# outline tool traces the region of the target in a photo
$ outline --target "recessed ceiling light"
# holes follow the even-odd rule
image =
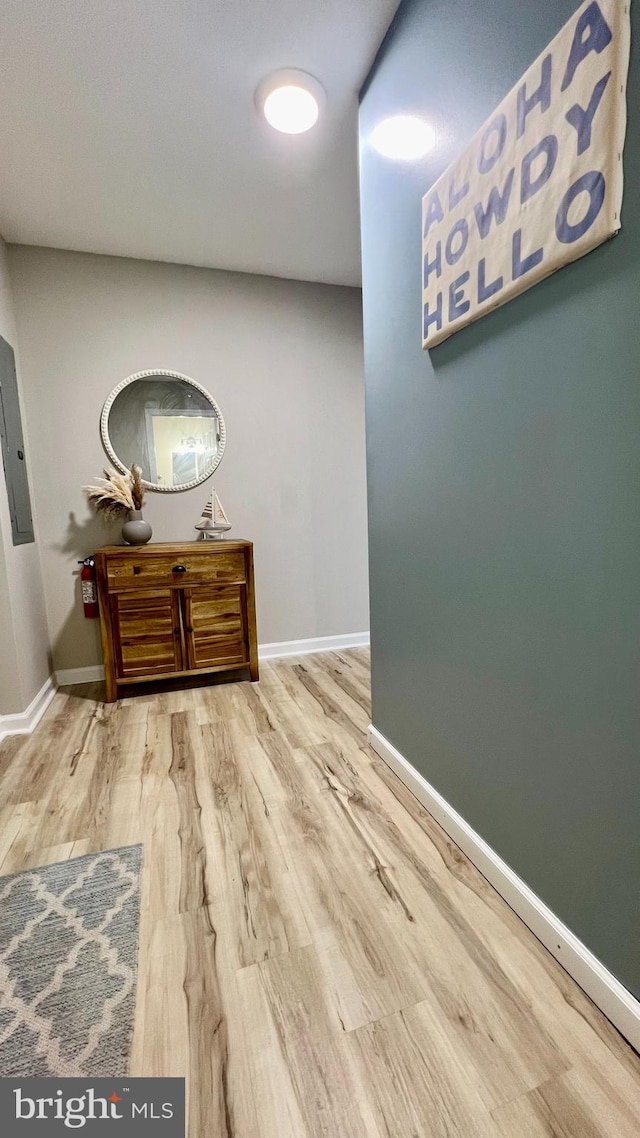
[[[432,126],[422,118],[410,115],[398,115],[383,120],[374,128],[370,137],[371,144],[378,153],[387,158],[410,161],[422,158],[434,147],[436,140],[435,132]]]
[[[268,122],[274,129],[287,134],[298,134],[306,132],[315,125],[326,98],[324,90],[319,82],[312,76],[302,71],[294,69],[286,69],[278,72],[265,79],[259,86],[256,92],[256,103]]]

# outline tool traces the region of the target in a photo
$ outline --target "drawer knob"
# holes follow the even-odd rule
[[[174,566],[172,570],[173,573],[184,573],[187,571],[185,566],[181,564],[177,564],[179,565]]]

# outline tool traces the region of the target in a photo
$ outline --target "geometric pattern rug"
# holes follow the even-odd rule
[[[138,946],[141,844],[82,857],[0,878],[0,1077],[54,1076],[126,1076],[133,1030]]]

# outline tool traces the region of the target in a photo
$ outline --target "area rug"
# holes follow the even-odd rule
[[[140,872],[143,846],[137,845],[91,855],[0,878],[0,1076],[126,1076],[133,1029],[138,946]]]

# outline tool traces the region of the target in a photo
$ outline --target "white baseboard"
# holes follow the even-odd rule
[[[339,650],[369,645],[369,632],[363,632],[259,645],[258,652],[261,660]],[[55,673],[58,686],[64,686],[101,681],[104,677],[103,665],[92,665],[87,667],[59,670]]]
[[[376,752],[398,776],[551,953],[616,1027],[636,1049],[640,1051],[640,1003],[503,860],[465,820],[372,724],[369,728],[369,743]]]
[[[258,651],[260,659],[268,659],[309,654],[330,651],[338,651],[343,649],[368,646],[370,641],[369,632],[345,634],[259,645]]]
[[[56,692],[56,688],[53,677],[49,677],[24,712],[0,716],[0,743],[6,736],[31,733],[43,715]]]
[[[61,669],[56,672],[56,681],[58,686],[69,686],[69,685],[90,683],[103,680],[104,678],[104,669],[102,665],[92,665],[84,667],[68,669]]]

